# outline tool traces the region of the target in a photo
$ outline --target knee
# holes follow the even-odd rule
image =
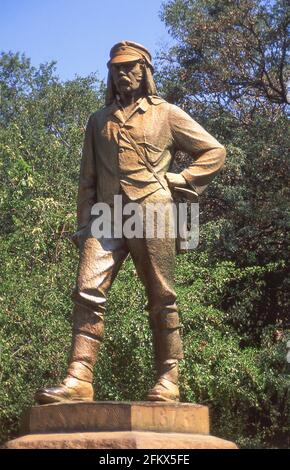
[[[101,312],[105,312],[106,297],[102,291],[96,288],[81,288],[78,286],[76,286],[72,293],[71,297],[74,303],[87,308],[92,311]]]

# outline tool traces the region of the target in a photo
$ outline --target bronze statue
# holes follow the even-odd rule
[[[182,110],[157,96],[150,53],[140,44],[123,40],[112,48],[110,54],[106,106],[90,116],[86,130],[80,174],[77,211],[78,227],[74,240],[80,250],[80,260],[76,287],[73,294],[74,305],[73,318],[73,340],[67,376],[60,385],[39,390],[36,394],[36,400],[41,404],[72,400],[93,401],[93,389],[92,385],[93,371],[103,337],[106,298],[109,289],[125,258],[130,254],[147,293],[149,317],[153,335],[154,353],[157,377],[154,387],[148,392],[147,401],[179,401],[178,374],[178,361],[183,357],[174,281],[175,240],[169,237],[157,238],[97,238],[92,235],[91,226],[93,219],[91,210],[96,201],[113,205],[115,195],[122,195],[124,202],[136,201],[142,207],[149,202],[160,202],[165,204],[173,200],[171,192],[176,187],[187,189],[197,195],[201,194],[223,165],[225,158],[225,150],[223,146]],[[179,174],[167,172],[178,149],[192,156],[192,164]]]

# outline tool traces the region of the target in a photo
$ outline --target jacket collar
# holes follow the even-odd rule
[[[111,106],[110,104],[109,114],[112,115],[122,122],[122,123],[125,122],[124,115],[122,111],[121,107],[117,100],[115,100],[112,104]],[[127,115],[126,121],[128,121],[132,116],[134,114],[139,110],[144,113],[148,110],[149,104],[146,96],[138,100],[136,106],[132,111],[128,117]]]
[[[109,114],[115,117],[122,123],[123,123],[129,120],[132,116],[134,114],[139,110],[144,113],[147,111],[150,105],[154,105],[155,106],[160,104],[166,101],[161,98],[157,96],[146,96],[141,98],[137,101],[137,105],[133,110],[129,116],[128,116],[125,121],[124,116],[122,110],[119,103],[117,98],[109,107]]]

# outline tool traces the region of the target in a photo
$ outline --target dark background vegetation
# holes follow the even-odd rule
[[[181,390],[183,401],[203,403],[210,407],[213,434],[236,441],[241,447],[289,447],[289,398],[290,376],[286,359],[290,277],[289,266],[289,157],[287,153],[287,82],[286,59],[289,17],[286,1],[230,0],[172,0],[164,3],[161,15],[176,44],[170,51],[161,51],[156,62],[156,78],[161,96],[185,109],[225,145],[228,152],[227,162],[222,172],[201,198],[201,240],[197,251],[177,256],[176,280],[186,357],[182,363]],[[38,387],[59,382],[64,376],[71,335],[71,291],[74,284],[78,255],[69,238],[75,227],[76,197],[81,148],[88,115],[103,105],[104,85],[93,75],[64,82],[57,79],[55,63],[32,67],[28,58],[20,54],[4,53],[0,56],[1,108],[0,115],[0,197],[1,215],[0,238],[0,302],[1,350],[0,375],[0,439],[5,440],[17,434],[21,412],[33,404],[33,394]],[[144,311],[146,300],[132,263],[129,259],[112,288],[109,302],[105,342],[95,375],[96,400],[141,400],[153,381],[151,336]],[[176,169],[186,164],[186,155],[179,155]]]

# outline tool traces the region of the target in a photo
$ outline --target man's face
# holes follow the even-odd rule
[[[114,84],[117,90],[121,94],[131,94],[141,89],[143,80],[144,72],[144,65],[137,61],[128,62],[116,64],[111,64],[111,72]]]

